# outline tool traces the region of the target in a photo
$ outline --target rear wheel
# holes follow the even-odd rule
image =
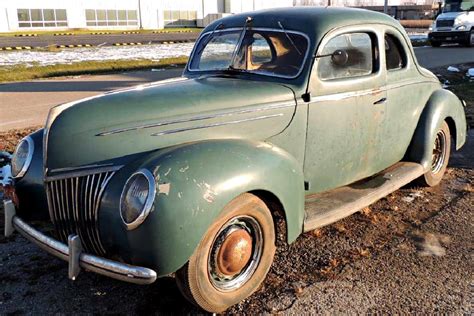
[[[176,277],[177,284],[181,292],[188,300],[209,312],[221,312],[249,296],[256,291],[263,281],[272,264],[275,251],[275,233],[272,215],[264,202],[254,195],[247,193],[241,195],[229,203],[208,230],[186,265],[177,272]]]
[[[437,133],[434,141],[433,148],[430,170],[418,179],[418,183],[424,186],[435,186],[439,184],[443,177],[445,173],[448,163],[450,155],[451,143],[451,139],[449,127],[445,121],[444,121]]]

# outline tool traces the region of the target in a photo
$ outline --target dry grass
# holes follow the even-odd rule
[[[171,65],[184,65],[187,61],[188,57],[177,57],[175,58],[168,58],[157,61],[147,60],[148,59],[135,60],[94,61],[80,62],[69,64],[61,64],[46,66],[30,66],[20,65],[8,67],[0,67],[0,82],[10,82],[61,76],[89,74],[108,73],[120,71],[138,70],[165,67]]]

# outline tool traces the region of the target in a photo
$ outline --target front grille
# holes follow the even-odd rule
[[[46,182],[48,202],[51,219],[56,229],[59,239],[66,243],[70,234],[76,234],[80,237],[83,247],[86,252],[93,253],[104,256],[106,252],[100,240],[98,221],[98,211],[102,195],[107,184],[113,175],[115,171],[110,171],[83,176],[64,178]]]
[[[454,25],[454,20],[452,19],[447,19],[443,20],[437,20],[436,25],[438,27],[453,27]]]

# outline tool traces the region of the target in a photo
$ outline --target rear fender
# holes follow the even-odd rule
[[[460,149],[466,141],[466,121],[463,104],[456,95],[449,91],[444,89],[439,89],[434,92],[429,99],[421,115],[413,137],[407,152],[406,159],[410,161],[421,163],[426,171],[428,170],[431,162],[432,153],[434,140],[439,129],[443,121],[447,121],[450,128],[451,135],[455,138],[456,150]]]

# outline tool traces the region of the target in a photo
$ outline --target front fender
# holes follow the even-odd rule
[[[439,89],[434,92],[429,99],[421,115],[410,145],[407,152],[406,158],[410,161],[421,163],[426,170],[428,170],[431,162],[432,153],[434,140],[439,129],[443,121],[447,121],[450,128],[451,134],[455,137],[456,143],[456,149],[460,149],[466,141],[466,132],[467,128],[465,114],[463,105],[456,95],[449,91],[444,89]]]
[[[227,203],[242,193],[257,190],[264,190],[272,193],[279,199],[286,213],[288,241],[293,241],[302,231],[304,215],[304,181],[301,168],[295,159],[284,151],[267,143],[233,139],[235,140],[216,140],[187,144],[157,151],[121,169],[110,182],[103,199],[99,216],[102,240],[111,252],[127,262],[154,267],[160,276],[174,272],[186,263],[208,228]],[[131,174],[141,168],[146,168],[155,174],[158,189],[153,209],[144,223],[134,230],[127,231],[119,216],[119,199],[124,183]]]

